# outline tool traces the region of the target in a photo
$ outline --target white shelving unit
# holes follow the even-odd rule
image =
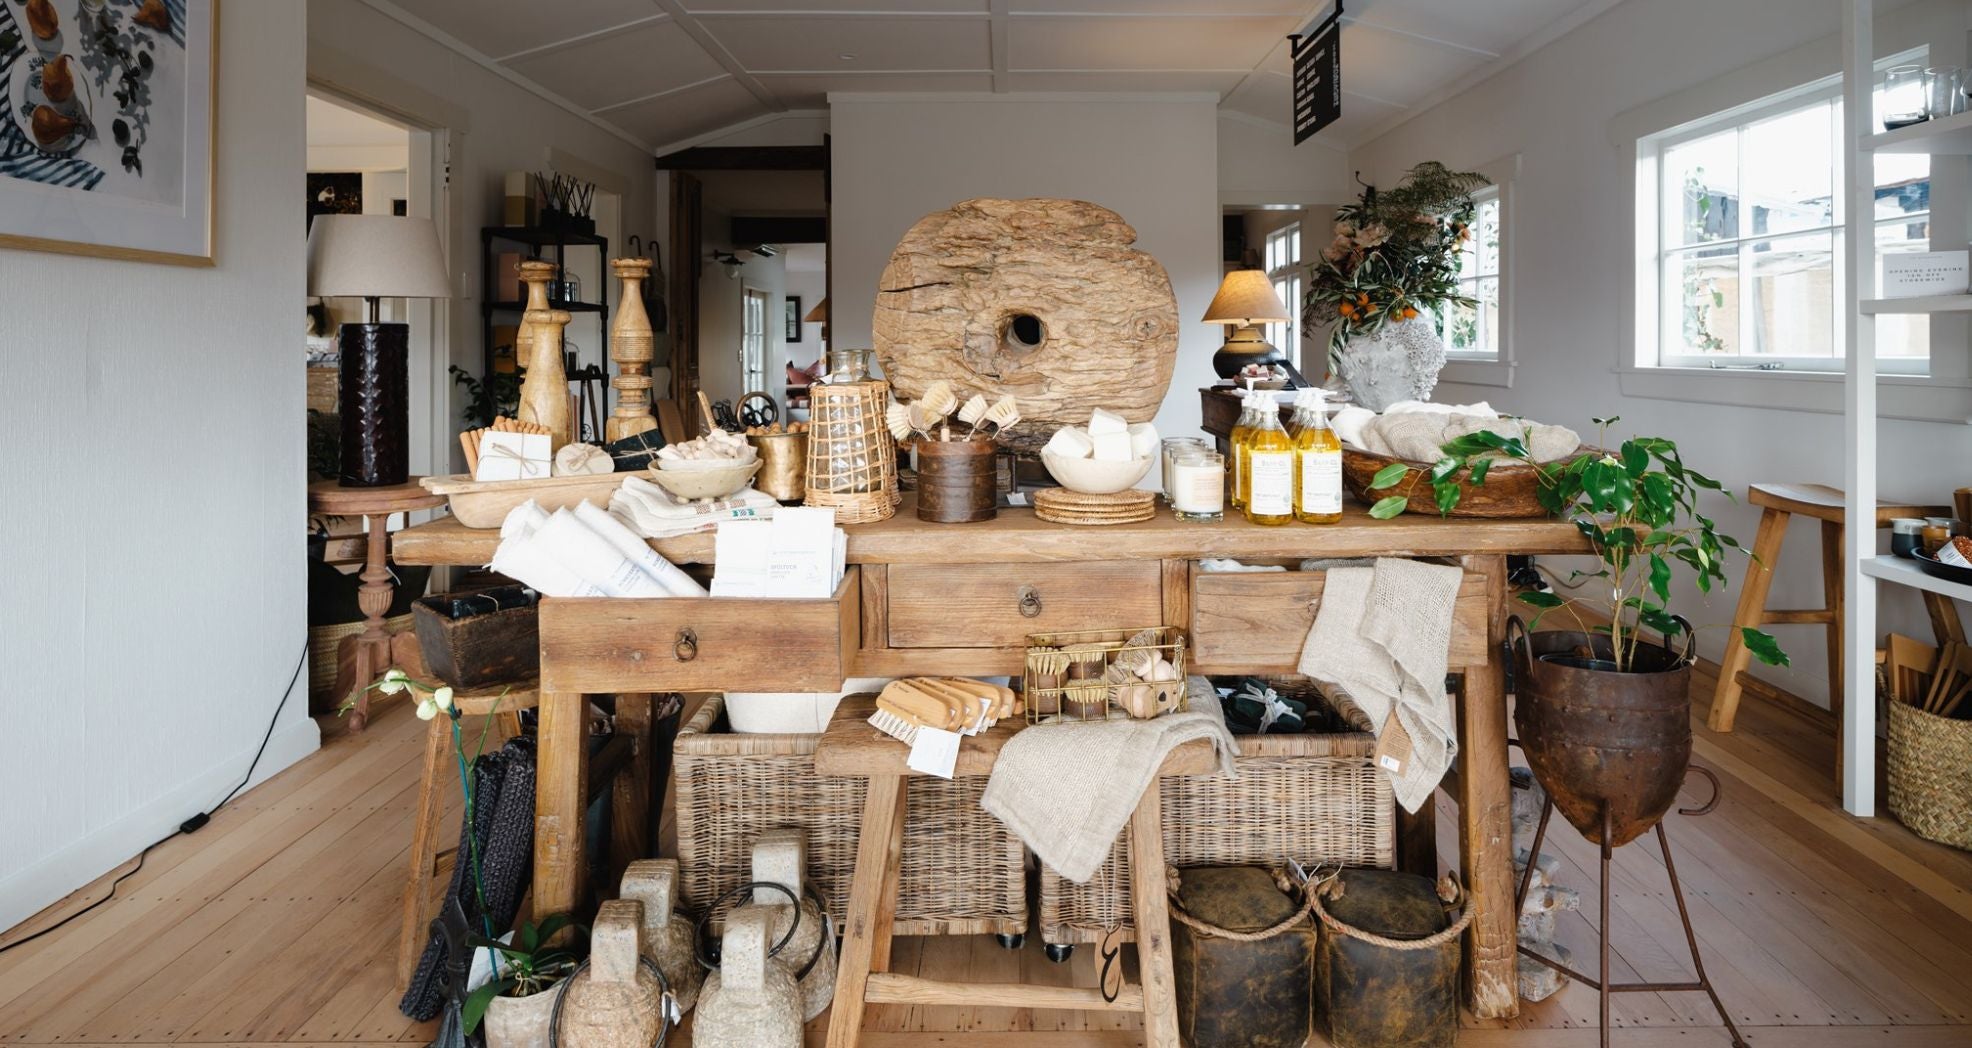
[[[1874,320],[1878,316],[1972,312],[1972,294],[1895,299],[1876,299],[1874,216],[1874,156],[1879,153],[1972,156],[1972,112],[1879,133],[1875,132],[1874,0],[1846,0],[1843,46],[1845,163],[1844,167],[1846,303],[1845,424],[1848,452],[1846,467],[1845,582],[1847,606],[1843,689],[1848,698],[1843,711],[1843,806],[1852,814],[1865,817],[1875,814],[1877,724],[1874,679],[1878,583],[1892,583],[1972,602],[1972,587],[1926,575],[1914,562],[1877,554],[1876,516],[1878,451],[1878,380]]]

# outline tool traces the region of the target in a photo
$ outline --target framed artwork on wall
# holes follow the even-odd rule
[[[7,111],[0,115],[0,246],[183,265],[212,265],[217,0],[0,0],[0,81],[5,83]]]
[[[801,298],[797,296],[787,296],[784,301],[785,312],[784,317],[785,343],[800,343],[802,334],[802,323]]]

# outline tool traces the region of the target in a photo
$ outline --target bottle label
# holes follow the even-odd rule
[[[1293,454],[1286,452],[1271,452],[1253,451],[1249,453],[1250,471],[1250,490],[1246,494],[1249,508],[1254,515],[1275,516],[1291,514],[1293,509]]]
[[[1301,451],[1301,512],[1308,514],[1333,514],[1342,512],[1342,455],[1338,449],[1313,449]]]

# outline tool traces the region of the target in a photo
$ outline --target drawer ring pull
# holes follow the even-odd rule
[[[1018,592],[1018,608],[1021,615],[1030,618],[1038,617],[1043,611],[1042,599],[1037,589],[1031,586],[1022,586]]]
[[[678,662],[688,662],[694,660],[698,652],[698,640],[695,630],[689,627],[684,627],[679,629],[674,645],[674,656]]]

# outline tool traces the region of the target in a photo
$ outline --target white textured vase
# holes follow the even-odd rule
[[[1429,400],[1447,358],[1444,343],[1429,320],[1422,317],[1386,326],[1374,336],[1358,336],[1349,340],[1339,356],[1338,369],[1358,405],[1380,413],[1393,403],[1408,400]]]
[[[482,1026],[488,1048],[549,1048],[551,1019],[557,987],[551,987],[547,990],[525,997],[495,996],[488,1004]]]

